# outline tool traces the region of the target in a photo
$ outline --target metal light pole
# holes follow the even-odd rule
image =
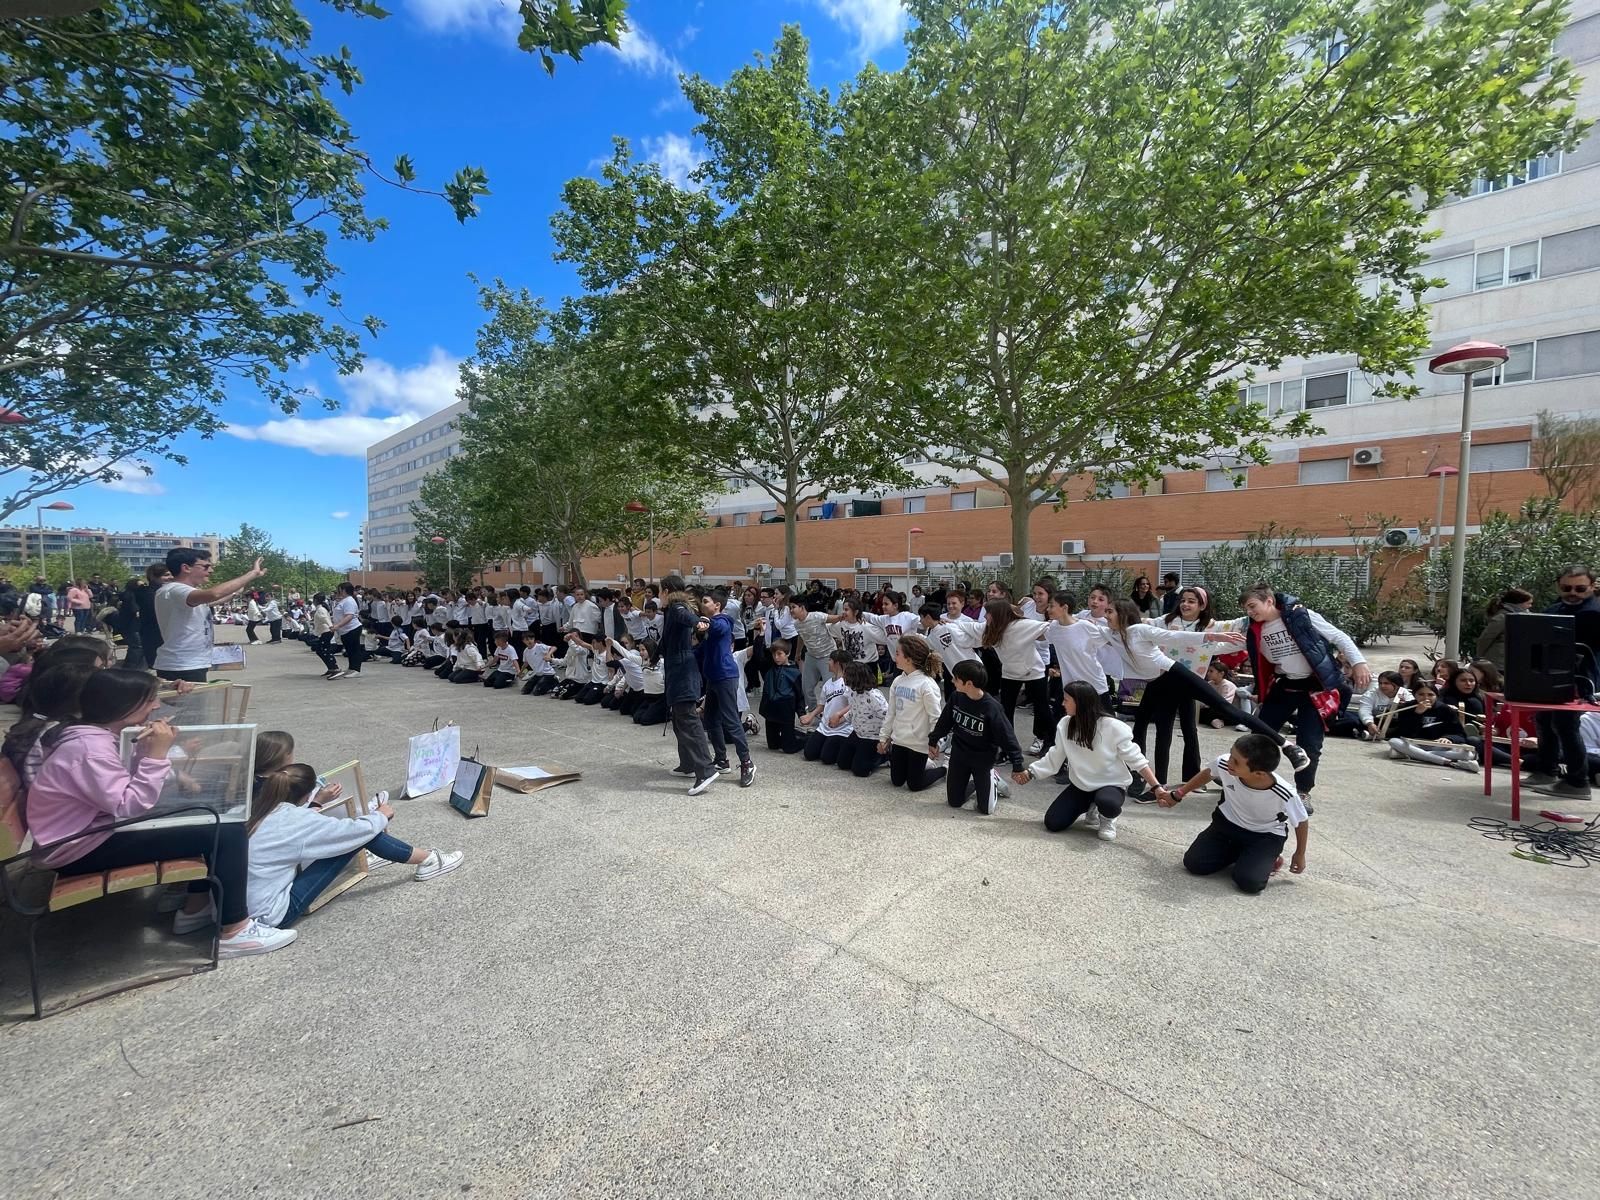
[[[648,514],[649,522],[649,568],[650,582],[656,582],[654,557],[655,545],[653,518],[653,509],[639,501],[631,501],[624,505],[624,510],[631,513],[643,513]]]
[[[1463,381],[1462,420],[1458,468],[1455,522],[1453,532],[1445,643],[1445,653],[1453,659],[1459,651],[1469,486],[1471,441],[1471,403],[1474,374],[1502,365],[1509,357],[1509,349],[1498,344],[1484,341],[1469,341],[1451,348],[1430,360],[1429,369],[1431,373],[1461,376]]]
[[[36,507],[36,513],[38,529],[39,571],[40,576],[45,576],[45,540],[43,511],[71,511],[76,507],[67,501],[56,501],[49,504]],[[69,559],[69,573],[71,572],[70,547],[70,533],[68,537]]]
[[[358,566],[362,576],[362,586],[364,590],[367,586],[367,581],[366,579],[367,571],[363,549],[353,548],[347,551],[349,554],[356,557],[360,560]]]
[[[449,539],[441,535],[435,535],[430,538],[431,544],[442,545],[446,548],[447,556],[447,588],[453,591],[453,548]]]
[[[925,533],[921,527],[914,526],[907,530],[906,540],[907,590],[908,596],[913,585],[912,565],[911,560],[912,541],[913,537]]]

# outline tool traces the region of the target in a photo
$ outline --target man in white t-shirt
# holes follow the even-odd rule
[[[348,678],[359,677],[365,655],[361,640],[362,626],[354,586],[345,581],[336,588],[337,601],[331,613],[333,635],[341,642],[349,665],[346,670],[327,678]]]
[[[214,638],[211,605],[236,594],[265,573],[258,557],[252,569],[242,576],[214,587],[208,586],[213,564],[208,550],[188,547],[170,549],[165,560],[173,579],[158,590],[153,602],[162,640],[153,664],[159,679],[204,683],[210,668]]]

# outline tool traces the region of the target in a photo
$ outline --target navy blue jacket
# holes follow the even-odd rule
[[[1309,611],[1296,596],[1274,592],[1274,599],[1287,631],[1312,668],[1314,674],[1324,690],[1340,688],[1344,683],[1343,675],[1328,643],[1312,626]],[[1271,661],[1260,653],[1259,625],[1251,621],[1247,634],[1246,648],[1252,672],[1257,682],[1256,693],[1258,702],[1264,700],[1270,690],[1275,672]]]
[[[700,671],[694,653],[692,637],[699,620],[682,599],[670,600],[664,612],[660,649],[665,678],[664,693],[668,704],[698,701],[701,693]]]

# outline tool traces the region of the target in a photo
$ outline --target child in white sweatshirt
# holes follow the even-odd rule
[[[1012,776],[1016,783],[1025,784],[1040,777],[1052,777],[1066,764],[1069,782],[1045,814],[1045,827],[1052,832],[1064,831],[1085,814],[1092,814],[1085,822],[1086,828],[1097,828],[1100,839],[1112,842],[1117,837],[1117,820],[1125,803],[1130,773],[1141,776],[1153,790],[1157,785],[1155,776],[1127,724],[1106,714],[1094,685],[1082,680],[1069,680],[1063,688],[1063,708],[1066,715],[1057,725],[1054,743],[1045,757]]]
[[[384,860],[416,866],[415,880],[428,881],[455,869],[463,860],[463,853],[415,848],[387,834],[386,827],[395,814],[382,791],[374,798],[370,810],[352,819],[325,815],[308,807],[318,792],[317,772],[306,764],[290,763],[261,776],[247,827],[249,838],[247,901],[252,916],[277,927],[286,927],[302,916],[321,893],[344,872],[353,856],[363,849]]]
[[[943,689],[938,681],[942,674],[942,663],[925,638],[915,633],[901,636],[895,659],[896,665],[902,673],[891,683],[889,712],[884,721],[877,749],[880,754],[889,754],[891,786],[905,785],[912,792],[921,791],[942,781],[946,773],[944,768],[927,768],[927,757],[930,735],[943,710]]]

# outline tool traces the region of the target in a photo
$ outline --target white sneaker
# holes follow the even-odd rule
[[[1101,820],[1100,814],[1098,809],[1091,806],[1084,814],[1082,818],[1082,824],[1085,829],[1094,830],[1099,829]]]
[[[1251,732],[1250,727],[1241,723],[1234,726],[1235,730],[1242,733],[1247,733]]]
[[[414,877],[416,881],[427,881],[449,872],[460,865],[464,857],[464,851],[444,852],[437,849],[432,849],[425,860],[417,866]]]
[[[290,929],[280,929],[263,924],[252,918],[240,931],[231,936],[222,938],[219,944],[219,958],[243,957],[264,954],[287,946],[297,938],[297,931]]]
[[[197,913],[175,912],[173,929],[174,935],[183,936],[209,927],[216,922],[217,912],[214,903],[208,901],[204,909]]]
[[[163,890],[158,900],[157,907],[157,912],[162,914],[175,913],[182,908],[188,895],[186,883],[177,885],[170,885]]]
[[[387,790],[380,790],[370,798],[367,811],[370,813],[376,811],[379,806],[388,803],[389,798],[389,794]]]
[[[1036,738],[1031,743],[1028,752],[1029,756],[1037,756],[1042,752],[1043,748],[1042,739]]]
[[[1010,788],[1008,780],[998,771],[991,771],[992,794],[999,798],[1010,798]]]
[[[1117,817],[1104,818],[1099,822],[1098,833],[1099,839],[1107,842],[1116,840],[1117,834]]]

